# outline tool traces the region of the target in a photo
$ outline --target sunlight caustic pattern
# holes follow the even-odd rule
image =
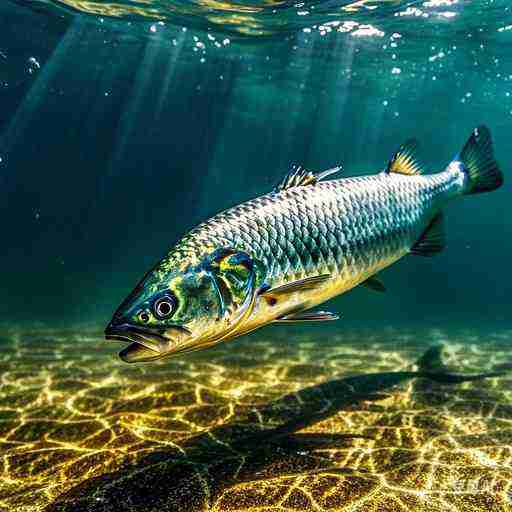
[[[454,371],[508,370],[512,366],[508,352],[512,333],[493,333],[482,338],[473,333],[407,332],[388,329],[378,335],[361,331],[331,337],[301,334],[292,345],[272,338],[277,330],[188,357],[144,366],[124,366],[114,355],[115,348],[93,332],[49,331],[24,332],[4,330],[0,369],[0,510],[21,512],[50,511],[263,511],[424,511],[510,510],[509,492],[512,475],[512,416],[510,378],[506,376],[456,385],[441,384],[395,372],[407,370],[432,344],[445,343],[444,360]]]

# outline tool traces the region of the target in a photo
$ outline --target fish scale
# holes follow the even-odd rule
[[[268,273],[267,279],[270,286],[278,286],[290,280],[328,273],[354,283],[381,263],[397,259],[409,250],[446,199],[457,190],[455,172],[446,171],[440,175],[426,176],[379,175],[326,181],[315,185],[299,186],[253,199],[219,214],[194,229],[175,249],[168,262],[169,267],[176,267],[184,254],[198,262],[210,248],[227,246],[245,252],[266,265]]]

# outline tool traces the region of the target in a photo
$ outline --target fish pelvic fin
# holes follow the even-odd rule
[[[419,240],[414,244],[410,250],[410,253],[414,255],[427,256],[431,256],[435,255],[443,250],[446,244],[446,240],[444,226],[444,219],[442,213],[438,213],[433,219],[423,233]]]
[[[385,171],[386,174],[396,173],[406,175],[418,175],[423,173],[423,167],[420,163],[416,155],[418,143],[417,143],[416,139],[410,139],[400,146],[389,162]]]
[[[293,313],[278,318],[273,322],[280,323],[309,322],[334,321],[339,319],[339,315],[331,312],[325,311],[303,311],[301,312]]]
[[[474,130],[461,151],[448,166],[448,170],[453,169],[457,169],[466,174],[466,185],[465,194],[473,194],[495,190],[503,184],[504,178],[502,173],[499,168],[494,156],[493,145],[489,129],[482,125],[474,129]]]
[[[292,188],[301,186],[314,185],[323,179],[330,175],[341,171],[342,167],[338,166],[318,173],[314,173],[296,165],[292,165],[290,170],[281,182],[274,188],[273,192],[278,192]]]

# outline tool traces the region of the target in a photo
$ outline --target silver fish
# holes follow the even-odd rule
[[[147,361],[209,347],[245,334],[271,322],[327,321],[337,319],[336,314],[310,309],[361,284],[382,292],[385,288],[375,274],[408,254],[428,256],[441,252],[445,244],[442,210],[448,202],[459,196],[494,190],[503,184],[503,176],[495,160],[489,130],[481,125],[474,130],[462,150],[442,172],[425,176],[414,154],[415,142],[409,141],[400,147],[383,172],[374,175],[322,181],[340,167],[315,174],[299,167],[293,169],[272,192],[219,213],[186,234],[142,280],[116,311],[105,332],[107,338],[130,342],[120,355],[127,362]]]

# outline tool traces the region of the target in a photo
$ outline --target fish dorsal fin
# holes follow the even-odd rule
[[[420,238],[411,248],[410,253],[414,255],[427,256],[432,256],[442,251],[446,245],[444,228],[443,215],[439,213],[431,222],[425,230]]]
[[[419,162],[416,156],[417,142],[415,139],[410,139],[403,144],[393,156],[389,162],[385,172],[386,174],[397,173],[407,175],[415,175],[422,174],[422,166]]]
[[[300,166],[296,165],[292,165],[290,170],[281,182],[274,188],[274,192],[277,192],[295,187],[311,185],[314,185],[323,179],[330,175],[340,171],[343,167],[338,166],[319,173],[315,173],[307,170]]]

